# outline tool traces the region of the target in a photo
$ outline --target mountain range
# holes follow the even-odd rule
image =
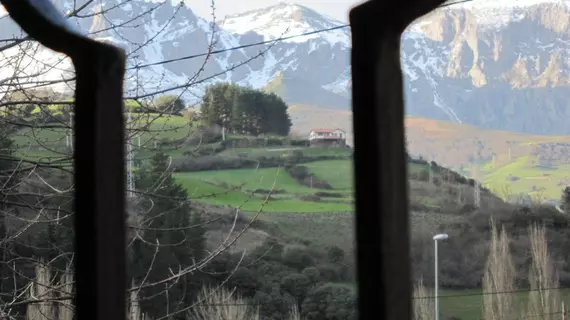
[[[70,18],[70,22],[99,40],[111,42],[125,48],[128,54],[127,96],[149,96],[157,92],[181,93],[189,101],[195,101],[201,96],[205,85],[219,81],[229,81],[271,91],[280,95],[290,104],[317,107],[323,110],[348,111],[350,107],[350,29],[341,22],[298,4],[285,3],[216,19],[199,17],[186,5],[146,0],[104,0],[88,6],[80,17]],[[486,128],[547,135],[564,135],[570,133],[565,117],[570,116],[570,105],[566,96],[570,87],[570,1],[527,1],[473,1],[468,3],[441,8],[417,20],[403,34],[401,44],[407,114],[474,125]],[[70,61],[45,49],[30,47],[4,50],[3,54],[10,57],[24,50],[35,53],[22,58],[27,69],[16,71],[27,75],[32,68],[43,80],[58,79],[72,72]],[[9,19],[0,19],[0,38],[9,38],[21,32]],[[65,12],[71,12],[75,1],[55,0],[56,5]],[[0,80],[15,73],[7,64],[2,64]],[[294,36],[334,27],[338,29],[298,37]],[[69,90],[67,85],[61,85],[58,90]],[[264,41],[271,41],[263,45],[249,45]],[[284,40],[270,42],[282,37],[290,37]],[[314,124],[321,127],[327,124]]]

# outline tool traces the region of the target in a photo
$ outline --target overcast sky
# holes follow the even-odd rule
[[[222,20],[225,15],[237,13],[269,6],[274,5],[280,2],[287,2],[300,4],[313,9],[318,12],[332,17],[343,22],[348,22],[348,12],[350,8],[361,1],[353,0],[301,0],[297,1],[291,0],[287,1],[273,0],[215,0],[216,10],[216,16],[217,20]],[[185,0],[186,4],[197,14],[209,20],[211,15],[210,0]]]

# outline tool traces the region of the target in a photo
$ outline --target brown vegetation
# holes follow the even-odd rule
[[[494,162],[498,166],[503,165],[518,157],[531,155],[537,144],[555,142],[570,143],[570,137],[558,137],[524,134],[515,132],[486,129],[469,125],[451,122],[408,116],[406,120],[406,132],[409,150],[414,154],[419,154],[449,166],[456,167],[468,164],[474,155],[479,155],[483,161]]]
[[[491,241],[488,259],[483,280],[484,308],[484,320],[499,320],[515,318],[518,311],[515,298],[515,293],[507,293],[515,290],[515,270],[509,248],[509,238],[503,226],[499,234],[493,221],[491,221]],[[501,292],[505,294],[493,294],[497,292]]]
[[[414,284],[413,295],[413,320],[430,320],[435,319],[434,301],[433,299],[425,298],[430,296],[426,288],[423,283],[422,278]]]
[[[560,318],[558,313],[561,309],[561,300],[560,291],[552,288],[559,288],[558,274],[549,254],[545,229],[536,225],[529,226],[529,234],[531,247],[532,263],[529,274],[530,289],[527,313],[525,317],[535,317],[542,314],[541,319],[547,320]]]
[[[248,302],[240,296],[235,291],[230,291],[225,288],[206,288],[206,286],[198,297],[198,303],[189,313],[189,319],[194,320],[259,320],[259,314],[257,310],[248,305]]]
[[[259,320],[260,316],[256,306],[249,304],[247,300],[243,298],[238,294],[223,287],[204,287],[198,297],[198,301],[194,307],[193,305],[188,315],[188,320]],[[292,305],[287,320],[302,320],[296,305]]]
[[[522,307],[525,301],[518,296],[515,281],[515,269],[509,247],[511,242],[504,227],[498,232],[495,223],[491,221],[492,235],[488,260],[483,282],[484,306],[484,320],[496,320],[524,318],[559,319],[561,310],[561,297],[558,289],[559,285],[557,272],[550,256],[547,244],[546,231],[544,227],[534,224],[528,227],[528,235],[530,243],[531,264],[529,268],[528,281],[530,285],[526,308]]]

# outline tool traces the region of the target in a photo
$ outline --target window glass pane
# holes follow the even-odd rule
[[[478,1],[458,2],[424,16],[408,27],[401,39],[401,50],[406,102],[406,123],[409,170],[412,267],[415,287],[413,302],[417,319],[433,319],[437,305],[442,319],[508,319],[564,317],[564,303],[568,304],[567,284],[567,208],[566,153],[568,128],[564,123],[566,114],[566,82],[549,82],[545,87],[539,79],[549,78],[549,63],[540,61],[556,61],[556,52],[566,50],[566,45],[555,39],[567,39],[558,30],[542,27],[545,20],[534,15],[539,12],[550,12],[549,22],[568,13],[568,7],[544,2],[502,4]],[[555,72],[563,72],[567,66],[559,66]]]
[[[57,1],[57,8],[68,15],[71,23],[94,39],[124,48],[127,54],[124,100],[126,126],[127,252],[129,319],[213,319],[221,313],[240,319],[294,319],[329,318],[355,319],[356,306],[353,226],[352,135],[350,105],[349,30],[346,19],[350,3],[331,11],[329,6],[302,4],[228,4],[127,1]],[[2,309],[17,319],[72,319],[75,310],[69,299],[73,293],[73,203],[74,195],[73,174],[74,70],[70,60],[20,36],[19,28],[8,18],[0,19],[0,112],[1,221],[2,253],[1,275]]]

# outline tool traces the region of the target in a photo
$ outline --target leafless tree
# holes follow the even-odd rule
[[[529,278],[530,288],[527,312],[527,317],[534,317],[539,314],[542,319],[557,319],[560,317],[561,303],[561,299],[559,290],[554,289],[559,287],[558,275],[548,250],[545,226],[533,225],[529,227],[529,236],[532,258],[532,264],[529,271]]]
[[[258,320],[260,319],[258,310],[251,307],[246,300],[241,297],[234,291],[230,291],[224,288],[218,289],[204,288],[199,298],[205,301],[190,312],[189,319],[196,320]]]
[[[413,299],[413,316],[415,320],[429,320],[435,318],[434,303],[433,299],[429,299],[430,294],[424,285],[422,278],[414,284]]]
[[[518,314],[518,308],[516,299],[515,286],[515,270],[509,248],[509,238],[503,226],[500,232],[492,219],[491,222],[491,240],[488,260],[486,266],[483,282],[484,320],[516,319]]]
[[[256,306],[249,303],[238,294],[225,288],[220,288],[204,287],[198,299],[204,302],[199,305],[190,311],[188,319],[193,320],[259,320],[260,316]],[[302,320],[297,305],[292,305],[288,315],[287,320]]]

